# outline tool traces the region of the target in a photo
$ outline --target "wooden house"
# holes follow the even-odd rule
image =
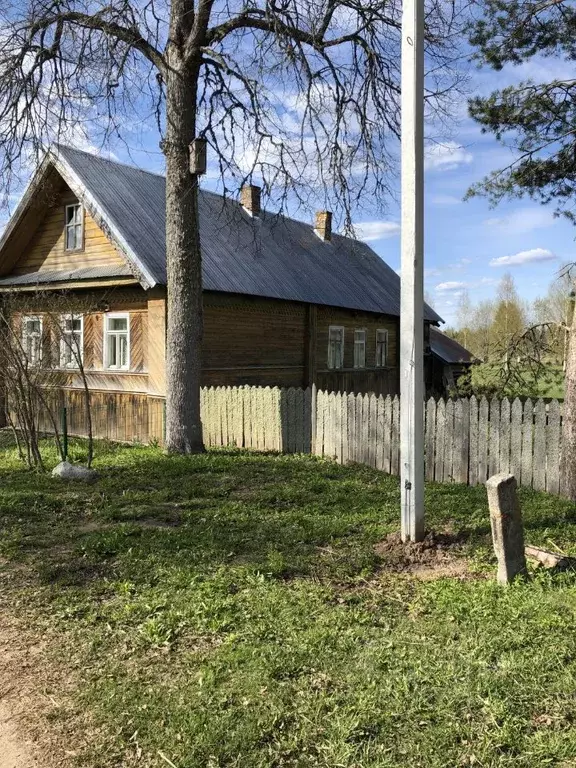
[[[467,373],[472,365],[477,362],[471,352],[454,339],[441,332],[437,327],[430,327],[430,351],[426,361],[426,377],[428,394],[434,396],[444,396],[455,392],[459,378]]]
[[[364,243],[331,232],[331,213],[319,212],[314,226],[261,209],[258,187],[243,188],[239,202],[202,190],[200,194],[200,216],[203,263],[205,326],[203,352],[203,384],[302,387],[315,382],[320,389],[397,394],[399,386],[399,343],[400,281],[398,275]],[[92,392],[104,402],[128,397],[145,407],[165,396],[166,278],[165,241],[165,177],[59,145],[47,154],[0,240],[0,292],[28,296],[30,301],[21,325],[24,347],[37,356],[50,327],[44,320],[44,297],[64,293],[85,299],[87,311],[67,328],[81,347],[84,367]],[[63,387],[72,399],[80,384],[70,361],[51,359],[50,365],[63,368]],[[442,319],[426,306],[424,334]]]

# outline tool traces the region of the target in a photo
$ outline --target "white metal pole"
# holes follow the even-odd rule
[[[424,535],[424,357],[423,298],[424,156],[424,0],[404,0],[402,21],[401,126],[401,305],[400,385],[401,403],[400,421],[401,443],[401,530],[402,540],[420,541]]]

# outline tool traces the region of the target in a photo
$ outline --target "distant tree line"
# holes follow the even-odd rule
[[[467,289],[460,294],[456,318],[456,327],[446,329],[447,334],[458,341],[476,357],[478,362],[467,377],[459,382],[459,392],[471,391],[477,394],[496,394],[537,396],[542,395],[556,396],[561,393],[567,348],[567,328],[571,322],[573,278],[568,268],[550,284],[546,295],[531,302],[523,301],[519,295],[512,276],[506,273],[500,282],[495,299],[473,302]]]

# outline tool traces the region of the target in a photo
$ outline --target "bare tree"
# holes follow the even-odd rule
[[[256,176],[277,204],[306,205],[311,189],[323,195],[348,229],[351,225],[353,205],[360,200],[381,204],[389,195],[398,152],[400,75],[399,68],[401,0],[108,0],[10,0],[0,14],[0,172],[7,181],[50,140],[92,136],[102,145],[119,136],[126,140],[134,123],[154,119],[162,136],[161,146],[166,162],[166,234],[168,290],[166,447],[173,452],[195,452],[203,449],[199,401],[202,331],[201,248],[198,223],[198,178],[189,172],[189,144],[199,137],[208,140],[212,162],[226,193]],[[429,115],[443,118],[450,114],[450,94],[459,81],[457,40],[464,0],[429,0],[426,24]]]
[[[0,342],[3,398],[6,417],[15,434],[21,457],[32,467],[43,468],[39,439],[47,433],[53,434],[61,458],[65,459],[59,426],[63,400],[63,388],[71,384],[82,389],[84,424],[83,432],[87,439],[87,465],[91,466],[94,451],[90,389],[84,363],[82,333],[77,331],[77,323],[82,322],[90,313],[99,311],[94,297],[62,292],[49,294],[39,291],[30,294],[14,292],[3,294],[0,306]]]

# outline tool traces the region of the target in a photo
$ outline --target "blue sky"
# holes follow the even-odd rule
[[[576,260],[575,229],[566,219],[553,217],[553,206],[545,207],[529,199],[511,200],[492,208],[484,198],[461,201],[468,187],[492,170],[508,165],[514,156],[511,150],[481,132],[476,124],[468,118],[463,103],[460,117],[455,124],[452,139],[434,148],[427,161],[425,196],[426,208],[425,251],[426,289],[436,309],[449,324],[455,322],[455,312],[462,289],[467,289],[473,302],[493,297],[498,282],[506,270],[512,274],[522,298],[528,302],[545,293],[550,283],[555,279],[562,264]],[[475,69],[470,72],[469,92],[482,94],[529,78],[538,82],[558,78],[572,77],[571,67],[559,60],[535,59],[519,66],[506,68],[500,73]],[[372,246],[394,269],[399,266],[399,234],[389,228],[387,239],[370,240]],[[398,222],[398,212],[390,220]],[[373,224],[374,236],[379,227]]]

